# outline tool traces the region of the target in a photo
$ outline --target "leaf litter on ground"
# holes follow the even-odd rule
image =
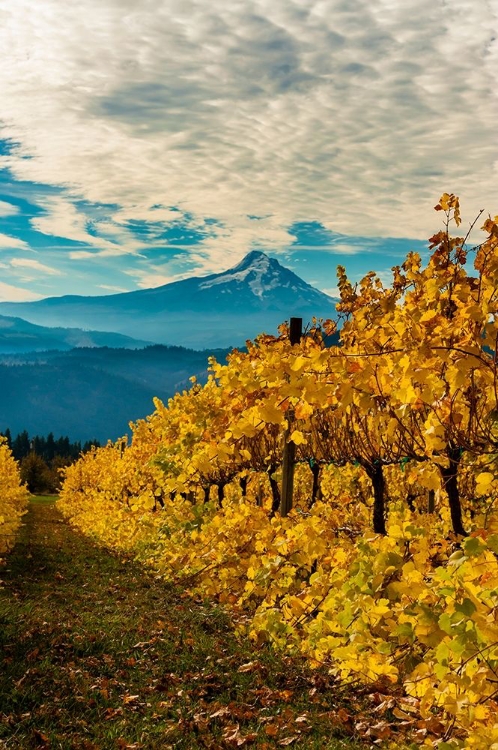
[[[0,572],[0,640],[2,647],[0,678],[0,748],[7,750],[115,750],[151,750],[252,747],[267,750],[277,747],[347,749],[378,746],[409,747],[405,732],[419,733],[420,739],[439,728],[418,726],[415,708],[385,691],[385,685],[367,689],[341,685],[325,672],[309,669],[304,662],[237,639],[227,615],[216,605],[194,599],[185,592],[154,577],[136,563],[102,549],[64,523],[53,503],[33,500],[17,545]]]

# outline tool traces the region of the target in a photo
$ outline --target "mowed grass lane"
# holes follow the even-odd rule
[[[218,607],[196,601],[182,591],[155,578],[132,561],[103,550],[64,523],[51,497],[33,499],[18,543],[0,571],[0,748],[56,748],[77,750],[258,747],[353,748],[366,746],[355,734],[354,724],[363,699],[337,687],[326,675],[309,671],[299,662],[279,657],[266,647],[255,651],[250,643],[237,642],[227,617]]]

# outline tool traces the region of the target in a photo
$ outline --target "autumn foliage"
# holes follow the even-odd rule
[[[12,455],[5,438],[0,437],[0,559],[13,547],[20,524],[28,502],[29,492],[21,483],[19,467]]]
[[[498,514],[497,495],[498,397],[496,357],[498,330],[498,217],[485,221],[483,243],[469,251],[466,237],[452,237],[449,228],[461,223],[458,199],[446,193],[435,208],[445,216],[445,228],[429,240],[432,253],[426,265],[415,252],[393,271],[393,283],[387,287],[371,272],[355,287],[340,266],[340,345],[326,348],[322,334],[332,332],[335,323],[315,324],[297,344],[291,345],[285,326],[279,337],[261,336],[243,352],[233,351],[225,365],[212,361],[209,381],[173,397],[166,406],[157,400],[154,414],[134,425],[132,443],[121,442],[91,451],[67,471],[59,506],[75,525],[111,547],[130,551],[168,578],[180,579],[192,590],[217,599],[232,609],[238,629],[253,639],[307,655],[313,665],[325,665],[338,679],[403,687],[404,697],[395,710],[418,744],[475,748],[498,747],[498,563]],[[288,515],[279,513],[283,441],[296,445],[295,505]]]

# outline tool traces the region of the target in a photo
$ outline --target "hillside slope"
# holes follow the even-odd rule
[[[145,417],[154,410],[153,396],[166,400],[176,392],[190,385],[188,378],[194,374],[201,380],[206,379],[208,352],[158,346],[153,346],[140,350],[97,348],[72,350],[68,352],[35,353],[23,355],[5,355],[0,358],[0,430],[10,429],[13,434],[26,430],[31,434],[45,435],[49,433],[68,435],[71,439],[84,441],[95,438],[102,442],[120,437],[127,431],[129,422]],[[215,353],[222,362],[227,353],[224,349]]]

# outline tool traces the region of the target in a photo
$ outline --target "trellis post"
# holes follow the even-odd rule
[[[289,440],[293,428],[294,414],[293,409],[288,409],[287,415],[288,426],[284,433],[284,439],[282,463],[282,487],[280,509],[280,513],[283,517],[287,516],[293,505],[293,496],[294,474],[296,444]],[[302,336],[302,318],[290,318],[289,333],[289,337],[291,345],[299,344]]]

